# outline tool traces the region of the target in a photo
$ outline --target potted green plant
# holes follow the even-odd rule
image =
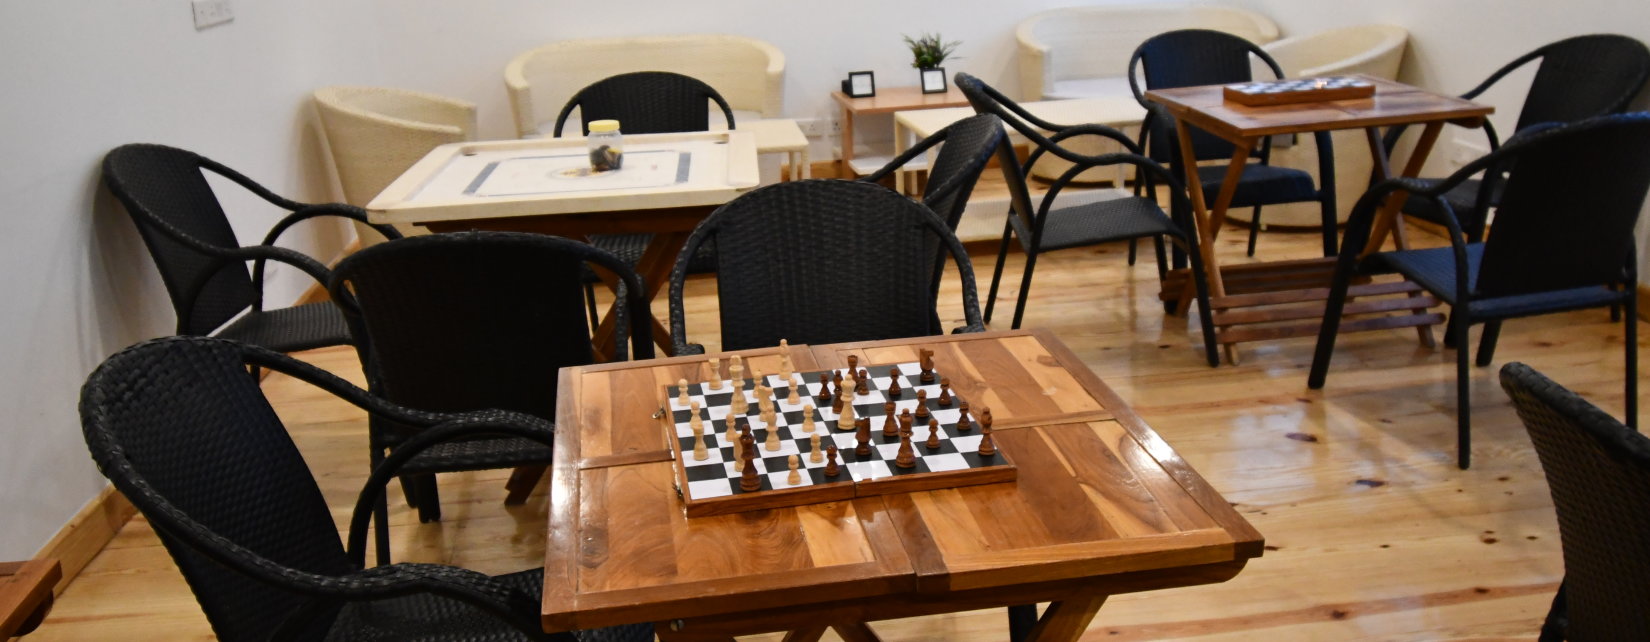
[[[940,34],[923,34],[917,38],[906,35],[902,36],[913,57],[912,67],[919,69],[922,93],[942,93],[948,90],[943,62],[954,54],[961,41],[945,41]]]

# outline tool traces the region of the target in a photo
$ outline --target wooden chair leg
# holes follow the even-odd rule
[[[1108,597],[1104,595],[1097,595],[1070,599],[1060,602],[1051,603],[1037,623],[1031,634],[1030,639],[1036,642],[1075,641],[1079,639]]]
[[[505,505],[518,505],[523,504],[537,487],[540,480],[548,467],[541,465],[516,467],[506,485],[507,495],[505,501]]]

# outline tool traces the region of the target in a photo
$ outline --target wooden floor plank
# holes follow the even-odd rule
[[[1496,378],[1496,367],[1524,360],[1613,413],[1622,412],[1622,330],[1601,310],[1506,322],[1492,368],[1473,368],[1474,468],[1465,472],[1454,468],[1454,354],[1418,347],[1412,329],[1341,335],[1326,388],[1313,392],[1304,386],[1314,341],[1312,337],[1245,343],[1242,366],[1205,366],[1195,318],[1164,317],[1149,251],[1133,269],[1125,264],[1125,243],[1041,256],[1024,326],[1050,328],[1200,472],[1266,537],[1269,550],[1229,583],[1111,597],[1089,626],[1084,640],[1533,638],[1562,572],[1555,520],[1539,464]],[[208,624],[147,522],[133,519],[60,597],[49,619],[29,640],[211,640]],[[517,570],[542,563],[546,502],[542,487],[521,506],[503,505],[508,470],[441,475],[444,522],[420,525],[396,492],[390,504],[396,560],[458,563],[487,573]],[[366,471],[365,424],[360,410],[283,376],[271,376],[264,388],[295,436],[341,526]],[[994,641],[1006,638],[1007,614],[998,609],[875,623],[877,636],[890,641]],[[715,350],[718,320],[714,282],[697,278],[688,287],[686,304],[690,339]],[[1316,233],[1267,234],[1260,259],[1312,257],[1321,247]],[[353,352],[330,348],[300,355],[359,384],[363,381]],[[949,277],[941,295],[941,318],[949,328],[962,324],[956,280]],[[1008,262],[998,325],[1006,325],[1018,290],[1019,258]],[[1225,262],[1242,265],[1245,234],[1227,234],[1216,245]],[[980,255],[974,265],[989,266],[994,256]]]

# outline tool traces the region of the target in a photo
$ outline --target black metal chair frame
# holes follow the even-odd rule
[[[330,278],[329,269],[311,257],[274,244],[281,235],[299,222],[323,216],[336,216],[368,225],[389,240],[402,236],[392,226],[371,224],[362,208],[340,203],[308,204],[286,199],[223,164],[186,150],[151,144],[129,144],[118,147],[105,156],[102,167],[103,181],[112,194],[120,201],[136,225],[162,275],[177,317],[177,333],[188,335],[218,335],[248,341],[257,336],[258,325],[279,311],[264,310],[263,286],[266,260],[291,265],[324,286]],[[292,212],[272,226],[259,245],[227,247],[213,241],[232,242],[235,236],[221,207],[196,223],[210,228],[216,239],[196,237],[173,221],[179,214],[157,211],[138,193],[144,155],[161,154],[170,162],[183,163],[222,176],[272,204]],[[306,336],[287,341],[259,341],[260,345],[284,352],[350,343],[348,333],[338,336]],[[164,259],[178,246],[199,255],[208,262],[193,268]],[[227,303],[208,315],[197,315],[197,306],[210,286]],[[216,198],[202,176],[203,192],[188,196]],[[322,302],[282,310],[313,306],[324,313],[331,313],[330,304]],[[245,270],[246,261],[254,263],[250,277]],[[231,320],[242,309],[250,309],[242,318]],[[191,186],[170,186],[186,192]]]
[[[329,290],[357,337],[356,347],[371,390],[382,391],[386,386],[368,321],[364,316],[356,296],[358,285],[353,279],[363,263],[378,260],[379,255],[405,254],[471,244],[524,247],[545,253],[578,258],[582,265],[595,264],[619,276],[619,297],[628,302],[618,307],[614,361],[621,361],[630,357],[625,345],[629,339],[636,359],[648,359],[654,357],[651,309],[641,297],[645,290],[637,273],[615,255],[585,243],[548,235],[491,231],[472,231],[412,237],[374,246],[344,260],[334,273]],[[409,503],[418,509],[421,523],[440,520],[440,501],[433,473],[520,466],[524,464],[550,465],[549,452],[538,453],[508,448],[507,441],[490,444],[480,444],[466,452],[421,458],[405,468],[409,469],[402,482]],[[378,469],[385,460],[386,449],[394,456],[414,434],[408,434],[405,425],[375,417],[369,424],[369,447],[373,469]],[[374,526],[380,565],[390,562],[387,508],[380,496],[379,517]],[[537,481],[543,469],[534,469],[539,473],[512,478],[506,503],[520,504]]]
[[[675,342],[674,351],[678,356],[704,353],[703,345],[688,343],[683,298],[689,263],[700,246],[715,239],[721,227],[740,216],[757,201],[790,191],[813,190],[822,185],[858,196],[887,200],[888,207],[920,212],[921,228],[932,234],[940,253],[948,252],[956,263],[962,289],[965,326],[953,329],[953,333],[985,331],[977,300],[977,287],[969,258],[961,243],[940,218],[925,206],[882,186],[863,182],[832,179],[806,179],[775,184],[754,190],[719,208],[699,224],[687,240],[672,272],[670,294],[671,331]],[[721,305],[724,322],[724,349],[741,349],[749,346],[728,347],[726,337],[730,309],[726,291],[722,293]],[[937,317],[931,311],[928,331],[931,335],[943,333]],[[875,255],[858,248],[842,248],[858,255]],[[937,298],[930,292],[928,308],[932,310]],[[882,275],[860,274],[859,278],[882,278]],[[897,338],[911,335],[895,334],[876,338]],[[726,273],[719,266],[718,279],[726,278]],[[762,302],[749,302],[743,305],[761,305]],[[805,337],[798,337],[798,341],[813,341]],[[852,283],[843,283],[844,288],[852,287]],[[875,213],[863,213],[862,216],[871,216]],[[823,278],[837,278],[826,274]]]
[[[173,555],[198,555],[237,576],[301,597],[287,612],[268,619],[277,623],[268,640],[311,639],[335,626],[352,603],[425,595],[453,600],[491,615],[527,639],[574,640],[573,634],[545,635],[538,617],[539,597],[523,590],[524,583],[449,566],[407,563],[365,568],[366,527],[382,497],[388,480],[426,449],[451,441],[481,435],[513,437],[551,444],[555,428],[548,422],[523,414],[497,410],[458,414],[424,412],[389,403],[324,370],[268,349],[211,337],[179,336],[145,341],[116,354],[94,371],[83,388],[80,407],[85,438],[99,469],[151,521]],[[227,352],[239,367],[266,368],[305,381],[374,415],[427,428],[373,470],[354,504],[344,559],[331,561],[349,571],[340,575],[291,567],[231,540],[192,517],[157,490],[133,464],[115,428],[124,396],[143,392],[144,372],[201,366],[200,362],[222,359]],[[225,612],[220,576],[208,576],[197,562],[182,566],[216,631],[241,614]],[[277,427],[279,423],[252,381],[247,398],[223,401],[260,404]],[[307,477],[300,460],[289,482],[308,485],[314,497],[321,496],[312,476]],[[494,639],[465,634],[462,639]],[[239,498],[252,505],[257,497]],[[276,438],[291,441],[283,432]],[[451,605],[441,609],[451,615]]]
[[[1623,52],[1632,51],[1637,54],[1637,69],[1628,73],[1633,76],[1619,94],[1600,103],[1590,112],[1570,115],[1564,122],[1623,112],[1650,77],[1650,48],[1630,37],[1608,34],[1591,34],[1571,37],[1544,45],[1515,59],[1498,69],[1478,85],[1458,97],[1467,100],[1475,99],[1502,79],[1530,62],[1539,60],[1537,75],[1541,74],[1541,66],[1551,57],[1562,58],[1564,64],[1574,63],[1587,64],[1588,53],[1581,50],[1591,46],[1621,47]],[[1567,96],[1535,96],[1540,86],[1533,86],[1516,125],[1515,135],[1528,127],[1554,121],[1543,109],[1552,107],[1546,103],[1556,100],[1574,106]],[[1445,194],[1459,197],[1451,207],[1485,201],[1492,207],[1498,202],[1498,194],[1484,181],[1470,180],[1458,185],[1474,195],[1471,202],[1462,197],[1466,194]],[[1488,208],[1470,208],[1475,217],[1458,221],[1470,242],[1482,241]],[[1436,214],[1429,214],[1425,202],[1405,202],[1403,209],[1405,213],[1443,224]],[[1502,144],[1492,121],[1485,120],[1482,127],[1491,153],[1499,149]],[[1390,127],[1383,137],[1383,149],[1394,149],[1407,126]]]
[[[963,72],[954,79],[978,113],[993,113],[1029,140],[1034,147],[1024,164],[1020,163],[1006,137],[998,145],[998,159],[1010,191],[1011,201],[987,299],[984,319],[990,319],[1011,242],[1017,242],[1027,257],[1012,326],[1019,328],[1050,215],[1102,217],[1139,216],[1134,212],[1148,207],[1163,219],[1116,235],[1108,235],[1084,244],[1152,237],[1157,241],[1159,279],[1167,275],[1162,238],[1168,236],[1190,259],[1208,364],[1218,366],[1218,357],[1195,223],[1191,219],[1191,206],[1181,182],[1159,164],[1141,154],[1138,145],[1117,129],[1095,124],[1068,126],[1055,124],[1036,117],[993,88]],[[1126,163],[1167,187],[1173,214],[1165,214],[1153,199],[1138,196],[1067,208],[1053,209],[1057,195],[1086,169]],[[1074,164],[1051,184],[1038,205],[1033,207],[1025,177],[1034,163],[1046,152]],[[1104,137],[1122,145],[1129,152],[1091,156],[1079,154],[1061,145],[1061,141],[1082,135]],[[1046,138],[1038,129],[1054,133]]]
[[[1500,369],[1500,381],[1526,427],[1546,475],[1558,519],[1566,572],[1538,636],[1544,642],[1571,639],[1643,639],[1650,634],[1650,622],[1642,606],[1650,587],[1645,574],[1650,526],[1643,517],[1642,502],[1650,492],[1650,439],[1618,422],[1599,408],[1525,364],[1513,362]]]
[[[1192,180],[1184,175],[1184,166],[1173,117],[1147,101],[1140,85],[1141,66],[1151,67],[1145,58],[1147,48],[1159,38],[1197,35],[1226,41],[1243,49],[1260,60],[1280,79],[1286,77],[1280,65],[1260,47],[1240,37],[1223,32],[1199,29],[1189,29],[1167,32],[1149,39],[1134,50],[1129,62],[1127,76],[1135,99],[1149,110],[1142,123],[1137,144],[1141,150],[1153,150],[1154,131],[1163,149],[1147,155],[1161,162],[1168,162],[1174,175],[1185,184]],[[1314,201],[1319,203],[1322,229],[1324,256],[1333,256],[1336,252],[1337,213],[1333,146],[1330,132],[1314,132],[1313,139],[1317,149],[1319,174],[1314,195],[1307,199],[1244,204],[1235,194],[1231,207],[1252,207],[1254,211],[1248,234],[1246,254],[1254,257],[1263,205]],[[1212,148],[1233,145],[1194,128],[1192,146],[1200,161],[1231,158],[1230,152],[1217,156]],[[1273,137],[1265,137],[1256,153],[1251,154],[1252,165],[1269,166]],[[1199,177],[1207,193],[1212,194],[1220,188],[1220,180],[1215,180],[1212,191],[1210,182]],[[1243,82],[1253,79],[1247,75],[1243,78],[1230,78],[1211,82]],[[1134,261],[1135,247],[1131,240],[1130,263]],[[1148,177],[1146,189],[1151,190],[1152,183]],[[1246,58],[1243,69],[1251,69]],[[1224,221],[1213,221],[1213,225],[1223,225]],[[1177,256],[1176,267],[1182,267]]]
[[[1414,250],[1372,254],[1360,259],[1369,238],[1377,210],[1389,195],[1403,190],[1413,198],[1426,198],[1448,215],[1443,221],[1449,230],[1454,286],[1446,291],[1426,288],[1452,306],[1448,330],[1457,353],[1458,466],[1463,470],[1470,466],[1470,407],[1467,330],[1471,324],[1483,322],[1485,326],[1475,362],[1481,367],[1490,365],[1503,319],[1614,305],[1635,311],[1637,298],[1636,256],[1630,238],[1618,281],[1597,284],[1609,287],[1608,295],[1600,294],[1579,303],[1538,304],[1525,298],[1543,293],[1521,293],[1496,297],[1476,293],[1478,258],[1472,254],[1483,244],[1470,242],[1444,195],[1472,176],[1484,171],[1486,191],[1507,180],[1507,170],[1522,156],[1539,153],[1549,141],[1623,124],[1643,126],[1650,122],[1650,113],[1599,117],[1567,126],[1554,125],[1526,130],[1500,149],[1469,164],[1441,181],[1395,178],[1378,183],[1357,202],[1348,223],[1345,244],[1337,264],[1307,386],[1316,390],[1324,386],[1351,278],[1355,276],[1389,271],[1382,257],[1432,251]],[[1637,426],[1637,373],[1636,321],[1630,313],[1625,321],[1626,413],[1628,426]],[[1472,305],[1498,300],[1523,303],[1500,311],[1473,311]],[[1479,201],[1476,208],[1488,208],[1488,201]],[[1495,243],[1493,234],[1487,243]]]

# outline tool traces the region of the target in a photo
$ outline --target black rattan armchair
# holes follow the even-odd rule
[[[1524,364],[1515,362],[1502,367],[1500,380],[1528,431],[1545,474],[1557,515],[1566,574],[1541,630],[1541,641],[1576,640],[1650,640],[1650,579],[1650,492],[1650,439],[1618,422],[1598,408]]]
[[[1460,98],[1475,99],[1507,75],[1531,62],[1537,62],[1537,69],[1515,127],[1515,135],[1535,125],[1547,123],[1567,123],[1623,111],[1650,77],[1650,49],[1636,39],[1613,34],[1596,34],[1572,37],[1545,45],[1508,63]],[[1467,179],[1442,195],[1470,242],[1482,241],[1488,208],[1479,208],[1475,205],[1482,199],[1492,206],[1500,201],[1500,188],[1492,186],[1486,192],[1484,183],[1477,179]],[[1403,213],[1442,225],[1445,217],[1430,199],[1411,197],[1404,202]],[[1493,124],[1485,121],[1484,130],[1490,151],[1497,149],[1501,143]],[[1383,140],[1386,149],[1393,149],[1405,129],[1400,127],[1389,130]],[[1430,185],[1442,179],[1423,179]]]
[[[1379,183],[1360,199],[1353,211],[1331,289],[1309,379],[1309,388],[1324,387],[1350,280],[1361,275],[1397,271],[1451,306],[1450,332],[1457,355],[1458,464],[1463,470],[1470,465],[1470,418],[1467,328],[1473,323],[1485,323],[1477,357],[1479,367],[1490,365],[1503,319],[1622,304],[1636,310],[1636,269],[1634,227],[1650,186],[1650,113],[1631,113],[1525,131],[1513,141],[1441,181],[1431,183],[1397,178]],[[1449,216],[1443,219],[1450,233],[1451,247],[1374,253],[1360,259],[1370,234],[1376,210],[1389,194],[1400,191],[1429,200]],[[1444,196],[1480,170],[1505,187],[1494,230],[1484,242],[1470,242]],[[1626,423],[1636,425],[1636,321],[1630,313],[1625,323]]]
[[[1010,193],[1010,206],[986,304],[985,320],[990,319],[1011,242],[1017,242],[1027,257],[1012,326],[1020,327],[1038,255],[1043,252],[1139,238],[1157,239],[1159,279],[1167,274],[1162,239],[1167,238],[1191,256],[1193,281],[1209,365],[1218,365],[1205,279],[1189,202],[1179,182],[1159,164],[1139,154],[1140,148],[1119,130],[1096,124],[1069,126],[1053,124],[1036,117],[993,88],[970,75],[959,72],[954,81],[978,113],[994,114],[1029,140],[1034,148],[1024,163],[1020,163],[1006,137],[998,146],[999,162]],[[1061,190],[1087,168],[1127,163],[1141,173],[1167,186],[1174,216],[1166,215],[1154,199],[1138,195],[1055,209],[1055,201]],[[1040,202],[1034,206],[1026,179],[1031,167],[1044,154],[1052,154],[1075,165],[1049,186]],[[1097,135],[1116,141],[1130,152],[1097,156],[1080,155],[1059,144],[1067,138]],[[1038,129],[1054,133],[1045,137]]]
[[[674,72],[644,71],[612,76],[587,86],[573,96],[558,115],[553,130],[553,136],[560,137],[567,119],[575,108],[579,109],[581,125],[587,135],[589,122],[599,119],[618,119],[625,134],[639,134],[707,131],[710,127],[711,104],[719,108],[729,130],[736,128],[732,109],[716,90],[698,79]],[[651,233],[592,235],[589,240],[595,246],[613,253],[634,268],[652,238]],[[715,267],[715,248],[713,244],[701,249],[692,266],[693,273],[707,272]],[[597,280],[593,273],[585,278],[587,310],[594,326],[597,313],[593,287]]]
[[[1000,119],[991,114],[979,114],[956,122],[936,132],[871,174],[859,180],[876,184],[921,154],[942,143],[929,174],[921,201],[944,221],[949,229],[955,232],[973,189],[985,167],[1007,136]],[[945,263],[944,248],[936,259],[933,287],[937,295]]]
[[[274,245],[281,234],[295,223],[321,216],[335,216],[368,223],[363,209],[345,204],[304,204],[281,197],[234,170],[192,152],[154,144],[127,144],[110,151],[103,160],[102,180],[134,221],[160,272],[177,316],[178,335],[213,335],[287,352],[351,343],[347,323],[330,303],[322,302],[269,310],[263,307],[264,262],[270,260],[290,264],[324,285],[330,277],[327,268],[309,256]],[[230,180],[272,204],[293,212],[274,225],[259,245],[243,247],[236,238],[225,213],[202,170],[212,172]],[[391,240],[401,235],[391,226],[370,226]],[[250,275],[245,263],[254,262]]]
[[[144,342],[114,355],[91,374],[82,391],[80,410],[87,445],[100,470],[148,518],[189,584],[219,640],[652,640],[651,627],[635,626],[550,636],[540,632],[538,615],[543,571],[538,569],[496,577],[436,564],[400,564],[364,569],[365,527],[386,481],[420,453],[456,438],[483,434],[549,443],[554,429],[545,421],[500,410],[453,416],[412,410],[384,401],[320,369],[267,349],[209,337],[171,337]],[[337,528],[312,474],[248,369],[249,365],[285,373],[317,386],[376,415],[429,428],[372,474],[355,505],[347,549],[339,540]]]
[[[627,334],[637,358],[653,357],[651,314],[641,295],[643,288],[637,275],[613,255],[579,242],[552,236],[509,232],[464,232],[413,237],[369,247],[339,263],[330,290],[350,322],[371,391],[392,402],[431,411],[454,412],[498,408],[549,419],[555,415],[558,368],[593,363],[594,353],[581,303],[581,274],[589,263],[619,274],[628,303],[620,307],[615,360],[625,359]],[[442,445],[429,451],[402,468],[409,502],[418,507],[421,521],[439,520],[440,506],[433,473],[516,467],[505,503],[525,502],[552,456],[547,445],[516,439],[480,439]],[[374,417],[369,424],[371,462],[378,468],[386,450],[394,452],[419,429],[387,417]],[[380,562],[387,562],[388,535],[379,519]]]
[[[935,257],[947,251],[956,263],[961,282],[965,323],[957,332],[983,331],[972,268],[965,250],[943,221],[925,206],[884,187],[863,182],[813,178],[767,186],[744,194],[713,212],[690,235],[674,269],[670,285],[671,322],[677,355],[703,353],[703,347],[687,343],[683,290],[689,261],[698,247],[713,240],[718,244],[717,278],[723,350],[735,350],[777,345],[782,338],[798,343],[830,343],[943,334],[931,285]]]

